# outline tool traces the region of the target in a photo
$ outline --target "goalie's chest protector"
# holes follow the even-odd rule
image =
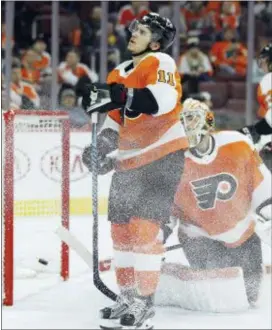
[[[240,133],[232,132],[221,132],[214,135],[216,146],[214,152],[206,158],[201,159],[193,156],[190,152],[186,152],[185,169],[177,192],[175,198],[175,204],[178,210],[182,210],[182,214],[178,215],[182,218],[181,226],[186,231],[189,236],[204,236],[225,242],[227,244],[239,244],[246,239],[253,233],[254,225],[251,209],[252,197],[255,191],[263,180],[263,176],[259,168],[259,161],[251,147],[245,140],[239,139]]]
[[[151,115],[136,112],[131,109],[124,109],[117,111],[110,112],[109,116],[119,124],[119,151],[117,157],[118,170],[123,170],[135,168],[148,164],[163,157],[168,154],[181,149],[187,148],[188,144],[183,128],[180,122],[180,117],[181,105],[180,101],[181,95],[181,87],[179,75],[175,67],[173,66],[171,57],[165,54],[159,53],[155,55],[148,55],[134,68],[131,60],[123,63],[110,73],[107,80],[107,84],[118,83],[123,84],[128,88],[150,88],[158,104],[159,109],[157,114]],[[166,101],[169,97],[169,102]]]

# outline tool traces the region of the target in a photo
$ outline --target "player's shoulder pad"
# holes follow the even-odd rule
[[[165,53],[161,52],[152,52],[154,53],[149,53],[143,58],[141,62],[149,62],[153,64],[155,62],[156,64],[157,62],[159,67],[168,68],[169,71],[175,71],[176,69],[176,64],[173,58],[169,55]]]
[[[250,139],[250,138],[240,132],[233,130],[223,130],[213,133],[213,135],[214,137],[218,146],[222,146],[240,142],[245,143],[250,149],[255,150],[255,147],[253,143]]]

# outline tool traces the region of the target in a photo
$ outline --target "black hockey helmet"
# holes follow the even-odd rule
[[[176,29],[172,22],[168,18],[160,16],[159,14],[151,12],[140,19],[132,21],[132,22],[129,27],[129,31],[132,33],[137,28],[138,24],[141,24],[146,26],[151,30],[152,34],[152,41],[155,41],[160,43],[160,51],[164,51],[171,46],[174,40],[176,33]]]
[[[258,63],[260,66],[260,63],[263,59],[266,60],[268,65],[269,71],[272,71],[272,42],[268,44],[260,51],[258,58]]]

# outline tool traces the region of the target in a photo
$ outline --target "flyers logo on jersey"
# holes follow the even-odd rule
[[[210,209],[215,207],[216,200],[225,201],[231,199],[236,191],[237,187],[237,181],[234,176],[227,173],[220,173],[219,175],[211,176],[194,181],[191,182],[192,188],[198,202],[199,207],[204,210]]]

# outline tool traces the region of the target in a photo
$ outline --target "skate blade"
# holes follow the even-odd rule
[[[148,320],[141,325],[127,326],[122,326],[116,319],[116,323],[112,321],[115,321],[113,320],[109,320],[107,321],[111,321],[111,322],[108,322],[108,324],[106,324],[107,322],[104,324],[100,324],[100,328],[106,330],[114,330],[123,329],[132,330],[136,329],[143,330],[149,330],[154,329],[154,325],[147,322]]]
[[[120,319],[107,319],[103,320],[100,324],[100,328],[103,329],[112,329],[110,330],[117,329],[123,329],[123,328],[120,324]]]
[[[153,325],[149,327],[145,327],[141,326],[140,327],[136,326],[130,326],[130,327],[118,325],[110,327],[111,326],[106,326],[100,325],[100,328],[106,330],[114,330],[125,329],[130,330],[128,329],[132,330],[136,329],[149,330],[154,329],[154,326]]]

